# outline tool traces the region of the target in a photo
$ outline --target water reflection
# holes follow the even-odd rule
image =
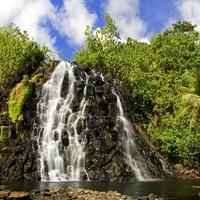
[[[166,181],[158,181],[142,182],[134,181],[127,183],[123,182],[121,183],[113,182],[115,183],[93,182],[72,182],[50,183],[20,183],[22,184],[16,183],[8,185],[6,189],[22,191],[31,191],[44,190],[50,187],[76,187],[88,189],[92,189],[100,191],[108,191],[110,190],[119,192],[133,197],[144,196],[153,193],[162,197],[168,200],[199,200],[198,194],[200,191],[200,181],[196,180],[197,181],[181,180],[170,180]]]

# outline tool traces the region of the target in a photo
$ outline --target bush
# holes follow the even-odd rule
[[[187,128],[178,129],[172,128],[166,128],[162,130],[158,128],[159,129],[154,129],[154,131],[152,135],[154,140],[159,144],[161,150],[164,154],[168,154],[172,159],[179,160],[188,160],[192,162],[194,164],[199,166],[200,156],[200,133],[195,131],[193,131]]]

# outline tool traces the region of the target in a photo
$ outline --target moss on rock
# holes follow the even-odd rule
[[[23,80],[14,87],[16,88],[13,88],[9,96],[8,103],[9,117],[13,123],[15,123],[23,119],[23,109],[24,105],[29,98],[31,97],[33,90],[33,85],[31,81],[30,82],[27,76],[24,76]]]

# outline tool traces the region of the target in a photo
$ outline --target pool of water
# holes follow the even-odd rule
[[[6,186],[5,185],[5,189],[8,189],[18,191],[31,191],[44,190],[50,187],[66,187],[70,186],[73,187],[77,187],[89,189],[93,189],[99,191],[117,191],[124,194],[134,197],[143,196],[153,193],[162,197],[167,200],[200,200],[198,194],[200,191],[200,180],[190,181],[192,180],[164,180],[140,182],[134,180],[128,183],[126,182],[119,183],[117,182],[112,183],[96,182],[76,182],[42,183],[33,183],[29,182],[19,183],[13,183]]]

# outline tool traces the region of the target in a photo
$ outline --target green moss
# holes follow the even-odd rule
[[[27,76],[24,76],[23,80],[14,87],[16,88],[13,88],[9,96],[8,105],[9,112],[9,116],[12,122],[15,123],[23,119],[23,110],[25,102],[31,97],[33,91],[33,87],[32,82],[29,81]]]

